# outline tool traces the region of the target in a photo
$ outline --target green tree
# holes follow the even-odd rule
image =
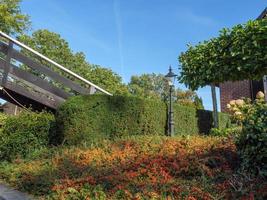
[[[145,98],[158,99],[165,101],[168,99],[169,94],[169,90],[168,81],[165,77],[165,75],[152,73],[153,74],[143,74],[139,76],[132,76],[131,79],[130,83],[128,85],[129,91],[132,95],[141,97]],[[175,103],[180,103],[178,104],[194,107],[198,109],[203,109],[204,107],[203,106],[202,99],[197,96],[196,92],[189,90],[175,89],[174,94]]]
[[[168,94],[168,82],[164,76],[165,75],[152,73],[153,74],[143,74],[139,76],[132,76],[129,84],[128,85],[129,90],[132,95],[138,96],[146,98],[153,98],[166,99],[166,98]]]
[[[188,50],[179,56],[179,61],[181,65],[181,73],[179,79],[182,83],[184,83],[194,90],[207,85],[216,84],[227,81],[233,81],[249,79],[258,79],[267,74],[267,32],[267,19],[261,19],[263,20],[250,21],[245,24],[239,24],[230,29],[222,29],[218,37],[205,41],[194,46],[189,46]]]
[[[194,107],[198,109],[204,109],[203,102],[201,98],[199,97],[198,96],[196,92],[191,90],[183,90],[178,88],[175,92],[175,96],[174,94],[176,100],[175,101],[176,103],[187,106]]]
[[[207,85],[210,85],[212,94],[214,115],[214,126],[218,128],[217,100],[216,102],[215,86],[222,82],[243,80],[250,79],[262,79],[267,73],[267,53],[267,19],[261,19],[263,20],[250,21],[245,24],[239,24],[230,29],[222,29],[218,37],[205,41],[194,46],[189,46],[187,51],[182,53],[179,57],[179,61],[181,65],[181,73],[179,78],[180,82],[184,83],[194,90]]]
[[[94,83],[95,83],[101,87],[105,88],[106,90],[110,91],[114,94],[124,95],[128,95],[129,94],[128,89],[126,85],[122,83],[122,79],[118,74],[114,73],[111,69],[102,67],[98,65],[93,65],[95,64],[91,65],[91,73],[86,76],[86,78]]]
[[[0,0],[0,30],[6,33],[6,34],[15,35],[20,34],[29,29],[30,25],[29,16],[22,13],[21,12],[20,5],[21,0]]]
[[[106,90],[112,93],[124,94],[127,90],[126,86],[122,82],[120,76],[109,69],[102,67],[98,65],[93,65],[88,62],[83,52],[73,52],[70,47],[67,41],[62,38],[59,34],[46,30],[36,30],[31,36],[25,35],[20,35],[19,40],[32,48],[42,54],[76,73],[89,80],[95,84],[101,86]],[[56,68],[40,58],[36,58],[28,52],[24,51],[23,53],[28,55],[37,60],[41,63],[52,68],[59,73],[75,81],[77,81],[76,79]],[[36,73],[43,78],[47,78],[46,76]]]

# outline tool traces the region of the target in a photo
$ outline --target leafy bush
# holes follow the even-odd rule
[[[231,101],[231,104],[228,106],[233,113],[233,117],[242,125],[242,132],[238,138],[236,142],[237,148],[241,158],[241,164],[243,169],[247,170],[256,174],[261,174],[267,177],[267,105],[264,99],[264,95],[256,95],[260,97],[255,102],[251,102],[241,100]]]
[[[164,103],[160,101],[143,100],[143,99],[132,97],[114,96],[112,97],[104,95],[92,95],[88,96],[77,96],[70,99],[63,104],[59,109],[56,115],[56,119],[57,129],[54,142],[58,142],[58,141],[73,145],[89,142],[90,143],[105,139],[110,139],[123,136],[132,135],[154,134],[155,135],[164,135],[165,131],[166,117],[166,108]]]
[[[0,113],[0,130],[2,128],[5,123],[7,116],[6,114],[2,113]]]
[[[210,132],[210,135],[213,136],[223,136],[223,137],[228,135],[229,132],[227,132],[227,129],[224,129],[212,128]]]
[[[213,136],[225,137],[233,135],[232,136],[240,135],[239,134],[241,133],[241,127],[237,126],[238,127],[224,128],[223,129],[217,128],[212,128],[210,132],[210,135]]]
[[[100,140],[107,139],[112,139],[117,137],[133,135],[165,135],[167,124],[167,105],[160,101],[121,96],[92,95],[90,96],[79,96],[73,97],[66,101],[57,111],[56,118],[57,129],[52,137],[54,144],[63,143],[74,145],[83,143],[87,143],[91,144]],[[176,135],[185,135],[201,133],[208,133],[212,126],[212,112],[203,110],[199,110],[189,107],[178,105],[174,105],[175,131]],[[229,116],[225,114],[220,113],[220,124],[222,128],[227,127],[229,120]]]
[[[73,97],[66,101],[58,110],[56,114],[56,119],[57,129],[51,138],[53,139],[52,143],[57,144],[62,142],[67,144],[74,145],[84,143],[93,143],[100,140],[107,139],[112,139],[117,137],[133,135],[163,135],[166,133],[167,121],[167,105],[161,101],[144,99],[133,97],[117,96],[95,95],[91,95],[89,96],[79,96]],[[212,125],[212,112],[203,110],[198,110],[190,107],[175,105],[174,107],[175,129],[176,135],[185,135],[201,133],[208,133]],[[228,115],[221,114],[221,122],[222,128],[226,126],[229,119]]]
[[[23,190],[35,195],[41,196],[45,199],[107,199],[111,200],[126,199],[228,199],[238,199],[231,196],[231,186],[228,181],[235,167],[236,159],[236,150],[232,140],[228,139],[222,140],[221,138],[197,136],[179,137],[172,138],[161,136],[133,136],[126,139],[118,139],[108,143],[104,142],[103,147],[59,147],[59,151],[55,152],[48,157],[41,156],[37,161],[31,159],[15,161],[10,164],[0,165],[0,176],[6,176],[5,180],[10,183]]]
[[[25,157],[29,153],[48,145],[49,131],[53,121],[54,121],[54,117],[51,113],[43,112],[37,113],[25,111],[20,114],[21,115],[15,116],[9,116],[6,121],[3,127],[3,130],[0,136],[0,158],[9,160],[16,157]]]

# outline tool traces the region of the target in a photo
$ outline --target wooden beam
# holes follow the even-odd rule
[[[7,53],[5,60],[4,67],[3,75],[1,85],[4,86],[5,86],[6,83],[8,78],[8,74],[10,70],[10,66],[12,55],[13,43],[10,41],[9,41]]]
[[[14,58],[19,61],[25,64],[29,67],[42,73],[48,76],[54,80],[64,84],[64,86],[68,87],[79,93],[84,94],[89,94],[89,90],[86,89],[75,83],[69,79],[66,78],[53,71],[49,68],[42,65],[41,64],[34,61],[18,52],[14,52]]]
[[[45,90],[50,93],[66,99],[71,96],[71,95],[66,92],[63,90],[54,86],[41,78],[36,76],[21,69],[11,64],[10,65],[10,69],[9,73],[23,80],[31,83]],[[0,69],[3,69],[3,67],[6,63],[5,61],[1,60],[0,61]]]
[[[37,71],[46,75],[54,80],[64,84],[64,86],[68,87],[81,94],[90,94],[90,91],[87,89],[72,81],[71,80],[64,77],[55,72],[51,69],[29,58],[18,51],[14,49],[12,51],[12,55],[14,59],[26,65],[32,69],[37,70]],[[2,42],[0,42],[0,51],[5,52],[5,48],[7,48],[7,45]]]
[[[4,43],[0,41],[0,52],[1,52],[6,55],[7,53],[8,45],[7,45]]]
[[[20,107],[22,107],[21,105],[25,106],[23,107],[32,108],[30,109],[41,111],[45,109],[46,110],[50,111],[55,112],[55,109],[53,108],[48,107],[40,103],[28,98],[17,93],[13,91],[6,88],[5,87],[5,92],[4,90],[0,90],[0,98],[1,98]],[[10,97],[6,92],[7,91],[13,98]],[[13,100],[15,99],[16,101]]]
[[[42,54],[38,52],[26,45],[22,43],[15,39],[14,39],[1,31],[0,30],[0,35],[6,39],[13,42],[14,44],[18,45],[18,46],[23,48],[34,54],[34,55],[39,57],[48,62],[54,66],[60,69],[70,75],[74,77],[87,84],[88,85],[93,86],[98,89],[97,90],[102,92],[108,95],[112,96],[112,94],[94,84],[88,80],[82,77],[70,70],[61,65],[45,56]]]
[[[4,88],[9,90],[15,93],[25,97],[34,101],[40,104],[42,104],[50,108],[55,109],[65,101],[63,98],[58,97],[54,95],[49,96],[49,97],[40,93],[28,90],[24,87],[15,83],[7,82]]]

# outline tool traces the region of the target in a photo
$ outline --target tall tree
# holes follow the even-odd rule
[[[130,83],[128,85],[129,90],[132,95],[146,98],[155,99],[160,99],[164,101],[168,99],[169,91],[168,80],[163,76],[165,75],[152,73],[153,74],[143,74],[139,76],[132,76],[131,79]],[[189,90],[176,89],[173,94],[174,96],[175,103],[181,104],[182,105],[194,107],[198,109],[203,109],[204,107],[203,106],[202,99],[198,97],[198,96],[195,91]]]
[[[200,43],[195,46],[189,46],[186,52],[181,53],[179,59],[181,66],[181,74],[179,78],[182,83],[184,83],[194,90],[207,85],[221,83],[227,81],[234,81],[250,79],[262,79],[263,76],[267,74],[267,58],[266,54],[267,50],[267,18],[262,20],[250,21],[245,24],[239,24],[230,29],[222,29],[218,37]]]
[[[124,93],[127,91],[126,87],[122,82],[120,76],[109,69],[102,67],[98,65],[93,65],[86,61],[85,53],[79,52],[73,52],[70,47],[67,41],[62,38],[59,34],[46,30],[36,30],[31,36],[25,35],[20,35],[19,40],[32,48],[42,54],[53,60],[76,73],[87,79],[91,81],[95,84],[100,86],[112,93]],[[70,76],[58,69],[52,66],[48,63],[40,58],[36,58],[28,52],[24,51],[23,53],[33,57],[43,64],[48,66],[52,68],[59,73],[64,75],[75,81],[77,81],[75,78]],[[48,78],[41,74],[36,74],[44,78]]]
[[[90,73],[86,77],[91,81],[94,83],[96,83],[100,86],[112,92],[113,94],[126,95],[129,93],[126,85],[122,83],[122,79],[118,74],[114,73],[111,69],[99,66],[100,65],[94,65],[94,64],[90,66],[92,68]]]
[[[181,74],[179,78],[182,83],[184,83],[194,90],[210,84],[212,93],[214,112],[214,125],[218,126],[217,104],[216,102],[215,85],[227,81],[234,81],[250,79],[262,79],[263,76],[267,74],[267,58],[266,54],[267,50],[267,19],[261,19],[263,20],[250,21],[245,24],[239,24],[230,29],[222,29],[218,37],[205,41],[194,46],[189,46],[188,50],[179,56],[179,60],[181,64]]]
[[[132,95],[148,98],[157,98],[166,99],[168,94],[168,82],[164,76],[165,75],[152,73],[153,74],[143,74],[139,76],[132,76],[131,79],[130,83],[128,85],[129,90]]]
[[[175,102],[179,104],[187,106],[194,107],[198,109],[204,109],[203,103],[201,98],[199,97],[198,96],[196,92],[191,90],[183,90],[178,88],[175,92],[174,97],[175,95]]]
[[[0,0],[0,30],[6,33],[6,34],[15,35],[20,34],[27,30],[30,26],[29,16],[22,13],[20,7],[19,3],[20,5],[21,0]]]

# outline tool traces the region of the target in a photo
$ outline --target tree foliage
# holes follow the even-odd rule
[[[175,92],[174,96],[176,97],[175,102],[181,105],[183,105],[197,108],[198,109],[204,109],[203,102],[201,98],[199,97],[198,96],[196,92],[191,90],[183,90],[178,88]]]
[[[139,76],[132,76],[129,84],[128,85],[129,90],[132,95],[147,98],[152,98],[163,99],[163,100],[167,98],[168,94],[168,82],[164,76],[165,75],[152,73],[153,74],[143,74]]]
[[[15,35],[19,33],[20,34],[22,33],[29,28],[30,25],[29,16],[22,13],[21,14],[21,10],[19,4],[21,0],[0,0],[0,30],[6,33],[7,34]]]
[[[132,76],[131,79],[130,83],[128,85],[129,91],[132,95],[145,98],[154,99],[160,99],[164,101],[168,100],[169,94],[169,89],[168,80],[163,76],[165,75],[152,73],[153,74],[143,74],[139,76]],[[193,107],[200,109],[204,109],[203,105],[202,100],[194,91],[190,90],[183,90],[178,88],[174,91],[173,96],[175,103],[182,105]]]
[[[126,92],[127,90],[126,86],[122,84],[121,77],[110,69],[101,67],[102,66],[90,64],[86,59],[84,53],[80,52],[73,52],[70,47],[67,41],[58,34],[47,30],[36,30],[31,36],[25,35],[20,36],[19,40],[44,55],[62,65],[85,78],[91,81],[95,84],[100,86],[112,93],[117,93],[121,94]],[[53,69],[63,75],[69,78],[78,81],[73,77],[71,77],[60,70],[56,68]],[[37,58],[39,62],[52,68],[54,68],[50,64],[43,60],[39,58]],[[34,58],[35,57],[28,52],[23,53],[30,55]],[[44,78],[47,78],[41,74],[36,74]]]
[[[262,78],[263,75],[267,74],[267,19],[262,19],[264,20],[250,21],[245,24],[239,24],[230,29],[225,28],[221,30],[219,36],[198,44],[195,46],[189,46],[188,50],[180,55],[179,59],[181,66],[181,73],[179,78],[180,82],[184,83],[194,90],[212,83],[219,83],[227,81],[234,81],[248,79],[255,79]]]

